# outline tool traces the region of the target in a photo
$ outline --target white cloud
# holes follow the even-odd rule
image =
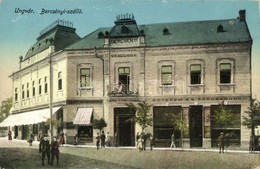
[[[0,6],[2,4],[4,0],[0,0]]]
[[[20,20],[22,16],[20,14],[14,19],[10,21],[14,23],[15,23],[19,20]]]
[[[169,2],[167,0],[163,0],[161,1],[163,4],[167,4]]]

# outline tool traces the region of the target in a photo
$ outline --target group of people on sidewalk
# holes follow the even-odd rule
[[[143,132],[142,131],[140,135],[139,132],[138,132],[136,136],[137,148],[140,151],[138,152],[144,151],[146,150],[147,142],[148,138],[149,140],[150,150],[152,150],[154,145],[154,140],[152,135],[151,134],[147,134]]]
[[[110,148],[111,144],[111,138],[109,134],[109,132],[107,132],[106,136],[105,133],[102,129],[101,134],[97,133],[96,140],[96,146],[98,151],[100,148],[106,148],[104,147],[109,146]]]
[[[57,164],[58,166],[59,162],[59,146],[60,144],[58,140],[54,137],[51,143],[50,142],[47,137],[42,137],[39,145],[39,153],[41,153],[42,157],[42,164],[44,167],[45,163],[44,164],[45,160],[46,155],[47,157],[48,163],[49,165],[53,165],[54,158],[56,158]]]

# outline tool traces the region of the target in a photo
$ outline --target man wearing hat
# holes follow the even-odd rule
[[[49,165],[50,163],[50,146],[49,141],[47,137],[42,137],[39,145],[39,153],[43,154],[42,155],[42,164],[44,167],[45,156],[47,156],[48,162]]]
[[[54,157],[55,155],[57,162],[57,166],[59,163],[59,143],[55,137],[54,136],[53,141],[51,145],[51,165],[53,165]]]
[[[222,153],[220,152],[224,153],[224,148],[225,144],[224,146],[225,141],[224,132],[221,132],[219,137],[218,138],[219,154],[220,153]]]

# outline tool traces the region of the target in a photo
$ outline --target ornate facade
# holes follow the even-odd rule
[[[242,125],[242,118],[250,103],[252,91],[251,86],[251,55],[252,39],[246,23],[245,10],[240,10],[238,18],[233,19],[204,21],[163,23],[144,25],[138,25],[133,16],[128,14],[117,16],[114,27],[100,28],[94,31],[83,38],[79,38],[70,24],[57,23],[46,31],[38,38],[36,43],[20,61],[20,70],[11,75],[13,82],[13,106],[10,118],[28,112],[36,113],[41,110],[53,115],[52,118],[63,122],[53,129],[55,135],[62,131],[65,135],[66,143],[73,143],[73,136],[78,133],[81,138],[82,144],[94,144],[97,130],[93,129],[92,123],[93,119],[104,118],[108,125],[104,130],[112,136],[117,133],[119,146],[135,146],[135,134],[141,131],[140,126],[128,120],[136,115],[127,108],[126,103],[136,103],[145,101],[152,106],[150,113],[153,117],[153,125],[147,128],[146,132],[154,135],[155,147],[170,146],[170,137],[174,130],[177,141],[181,135],[180,131],[173,126],[179,119],[186,124],[188,129],[184,134],[184,147],[202,147],[207,148],[216,146],[216,139],[221,130],[230,135],[230,145],[244,148],[248,146],[251,131]],[[11,126],[17,138],[24,139],[27,131],[32,131],[37,135],[42,131],[48,133],[41,121],[17,125],[14,119],[14,122],[3,122],[1,126]],[[220,104],[233,113],[233,123],[224,127],[217,124],[213,117]],[[31,117],[27,117],[29,122]]]

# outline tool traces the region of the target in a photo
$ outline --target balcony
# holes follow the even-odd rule
[[[114,83],[111,88],[109,92],[108,91],[108,96],[111,97],[137,97],[138,95],[138,85],[133,83],[131,83],[128,85],[121,83],[118,84]]]

